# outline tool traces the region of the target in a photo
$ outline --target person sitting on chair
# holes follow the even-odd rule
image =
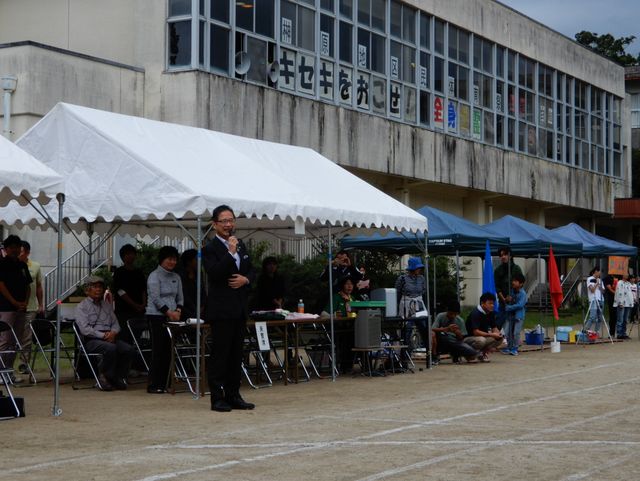
[[[103,279],[97,276],[90,276],[85,289],[87,296],[76,308],[76,324],[81,334],[84,338],[84,343],[87,353],[94,353],[101,354],[102,358],[99,367],[99,380],[102,390],[109,391],[114,389],[123,390],[127,388],[126,379],[134,352],[132,346],[125,342],[117,339],[120,329],[115,313],[111,304],[103,300],[105,288],[105,283]]]
[[[437,315],[431,330],[436,334],[437,338],[438,354],[450,353],[453,363],[458,363],[461,356],[464,357],[468,363],[476,363],[479,353],[471,346],[463,341],[468,334],[463,319],[459,316],[460,312],[460,304],[456,299],[448,302],[446,312],[442,312]]]
[[[478,359],[483,362],[489,362],[489,353],[502,345],[503,338],[498,329],[496,322],[494,309],[496,298],[494,294],[490,293],[485,293],[481,295],[479,304],[469,315],[466,321],[466,325],[468,336],[463,341],[482,353]]]

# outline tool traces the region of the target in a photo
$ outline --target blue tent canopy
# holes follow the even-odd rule
[[[638,255],[638,248],[602,237],[592,233],[573,223],[567,225],[553,229],[552,231],[582,243],[583,247],[582,254],[583,257],[601,257],[613,255],[626,256],[632,257]]]
[[[484,227],[462,218],[428,206],[416,210],[428,219],[429,229],[427,240],[429,254],[454,255],[458,253],[462,255],[484,255],[486,240],[490,242],[493,249],[509,245],[509,239],[502,234],[489,233]],[[390,233],[385,235],[375,234],[368,236],[345,236],[342,240],[342,248],[356,248],[394,252],[400,254],[424,252],[425,233],[411,234],[404,234]]]
[[[582,254],[582,243],[573,239],[513,216],[508,215],[482,227],[497,235],[499,234],[509,236],[511,249],[514,255],[524,257],[541,255],[548,256],[550,246],[553,247],[554,256],[573,257],[580,257]]]

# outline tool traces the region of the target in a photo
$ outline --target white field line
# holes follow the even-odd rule
[[[434,396],[426,396],[394,404],[380,405],[373,407],[343,412],[345,416],[366,411],[397,407],[413,404],[422,403],[485,391],[491,391],[506,387],[537,382],[542,382],[552,379],[603,369],[625,365],[629,365],[630,361],[602,364],[577,370],[566,371],[545,376],[541,376],[500,383]],[[134,448],[76,456],[7,469],[3,469],[3,474],[18,474],[57,466],[85,461],[98,458],[102,459],[110,455],[114,456],[152,449],[160,449],[198,439],[198,436],[186,440],[156,445],[151,445]],[[318,415],[303,419],[293,420],[289,423],[275,422],[270,426],[279,427],[288,424],[298,424],[304,421],[309,422],[328,417],[325,415]],[[254,424],[245,428],[225,433],[226,437],[253,431],[257,428]],[[270,425],[261,425],[259,429],[268,429]]]
[[[638,454],[634,452],[623,456],[611,461],[603,463],[593,467],[592,469],[578,473],[573,474],[563,479],[562,481],[578,481],[590,477],[594,474],[611,468],[624,463],[632,459],[637,459]]]
[[[518,407],[527,406],[564,397],[607,388],[638,381],[640,377],[564,392],[553,395],[545,396],[531,400],[499,406],[461,415],[431,421],[419,424],[415,423],[410,425],[356,437],[345,441],[335,441],[323,442],[312,445],[299,446],[269,454],[236,460],[189,469],[158,474],[143,478],[137,481],[157,481],[176,478],[180,476],[220,469],[233,465],[255,462],[276,457],[284,456],[299,452],[324,449],[342,445],[346,442],[356,442],[403,432],[423,427],[427,425],[439,425],[456,420],[495,413]],[[428,465],[450,460],[463,454],[470,454],[477,451],[481,451],[497,445],[509,444],[512,440],[497,441],[490,445],[484,445],[442,456],[375,474],[358,481],[373,481],[420,468]],[[590,422],[606,415],[600,415],[590,418]]]

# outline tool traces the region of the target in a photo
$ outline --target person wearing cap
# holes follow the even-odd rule
[[[112,305],[103,298],[106,286],[104,280],[97,276],[90,276],[85,287],[87,298],[80,302],[76,308],[76,324],[84,339],[85,348],[87,352],[101,354],[101,360],[99,366],[99,379],[102,390],[109,391],[114,389],[123,390],[127,388],[126,379],[134,352],[133,347],[127,343],[117,339],[121,329]]]
[[[423,298],[426,292],[426,282],[423,273],[424,265],[421,258],[417,257],[410,257],[406,268],[407,273],[399,276],[396,281],[395,286],[399,307],[398,311],[401,317],[407,319],[412,318],[420,311],[426,310]],[[428,334],[426,323],[426,317],[417,318],[416,326],[424,343],[428,342]],[[409,337],[412,321],[408,321],[405,331],[405,338]],[[409,345],[409,339],[405,339]],[[435,339],[434,335],[431,339]]]
[[[24,330],[29,328],[26,324],[26,314],[31,291],[32,278],[26,263],[20,260],[21,240],[17,235],[9,235],[4,241],[4,247],[6,256],[0,259],[0,320],[12,327],[18,339],[22,339]],[[16,342],[10,330],[5,330],[0,335],[0,357],[3,362],[0,366],[13,367],[16,355],[15,350]],[[15,382],[22,382],[24,379],[14,377]],[[15,351],[8,353],[2,354],[2,351]]]
[[[460,303],[456,300],[452,300],[447,303],[447,310],[438,314],[435,319],[432,329],[436,334],[437,338],[438,354],[449,353],[454,363],[458,363],[460,358],[464,357],[468,363],[477,363],[478,351],[468,344],[464,342],[467,332],[464,320],[459,316],[460,312]]]
[[[179,256],[177,249],[171,246],[163,246],[158,253],[158,267],[149,276],[147,280],[147,299],[146,314],[151,330],[152,352],[152,360],[149,374],[147,392],[154,394],[160,394],[166,391],[169,373],[171,354],[171,341],[164,323],[168,321],[180,321],[182,307],[184,303],[182,284],[180,276],[174,272]]]

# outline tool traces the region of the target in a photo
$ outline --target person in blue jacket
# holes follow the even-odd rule
[[[523,288],[525,280],[524,275],[517,273],[512,276],[511,291],[511,301],[505,305],[506,321],[503,327],[507,343],[507,347],[501,351],[502,353],[517,356],[519,346],[521,331],[524,323],[527,299],[527,295]]]

